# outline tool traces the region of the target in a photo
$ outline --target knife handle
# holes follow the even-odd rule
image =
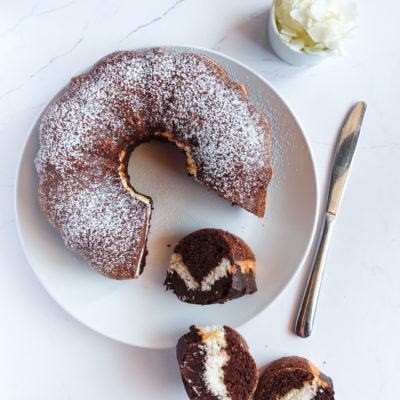
[[[316,256],[313,264],[302,301],[301,307],[298,314],[295,329],[296,334],[301,337],[307,337],[311,335],[315,317],[318,299],[321,285],[331,236],[335,220],[335,215],[326,212],[322,232],[318,246]]]

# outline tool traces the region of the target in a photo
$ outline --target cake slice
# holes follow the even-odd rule
[[[166,288],[173,291],[180,300],[188,303],[204,305],[208,304],[221,303],[249,294],[254,293],[257,289],[255,278],[255,270],[256,266],[254,254],[245,242],[237,236],[218,229],[203,229],[194,232],[185,237],[177,244],[172,255],[165,282]]]
[[[259,384],[254,399],[257,400],[334,400],[334,393],[332,380],[327,376],[320,372],[311,362],[304,358],[293,356],[279,359],[269,364],[260,379]]]
[[[181,337],[177,345],[177,357],[183,382],[187,393],[190,399],[197,400],[249,400],[253,395],[257,385],[258,375],[256,364],[249,352],[247,344],[241,335],[230,327],[217,325],[201,327],[193,325],[188,333]]]

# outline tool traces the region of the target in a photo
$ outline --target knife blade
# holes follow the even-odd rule
[[[333,165],[332,168],[331,179],[327,203],[326,211],[336,216],[341,199],[344,191],[353,157],[357,144],[366,107],[366,102],[358,102],[353,108],[346,119],[343,125],[337,142]]]
[[[329,244],[335,220],[343,194],[357,144],[366,108],[366,102],[358,102],[352,109],[345,120],[343,124],[336,144],[332,167],[323,225],[320,232],[320,237],[315,256],[297,318],[295,328],[296,334],[301,337],[307,337],[311,335],[315,318],[317,306]]]

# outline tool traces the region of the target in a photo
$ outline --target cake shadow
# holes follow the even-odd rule
[[[213,202],[210,206],[216,206],[229,209],[229,201],[220,197],[216,192],[211,191],[188,174],[187,169],[186,157],[183,151],[177,148],[174,144],[156,139],[140,145],[133,151],[129,161],[128,170],[130,177],[130,183],[137,191],[152,198],[155,212],[160,208],[165,207],[169,203],[179,205],[178,211],[182,211],[182,204],[178,204],[181,197],[187,200],[187,207],[194,208],[196,204],[201,204],[205,201]]]
[[[146,258],[146,265],[143,274],[146,278],[146,282],[153,282],[159,284],[162,286],[166,277],[167,270],[174,247],[181,237],[181,234],[177,232],[176,234],[166,235],[160,235],[156,237],[152,237],[150,242],[147,247],[149,253]],[[140,280],[143,277],[139,277]]]

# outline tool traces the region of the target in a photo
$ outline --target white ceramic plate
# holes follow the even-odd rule
[[[236,328],[262,311],[280,294],[299,268],[308,250],[316,224],[318,197],[316,174],[310,147],[298,121],[289,107],[262,77],[244,65],[227,56],[209,50],[177,47],[183,49],[203,53],[220,63],[234,79],[246,84],[251,100],[267,115],[274,136],[273,157],[275,175],[268,189],[268,205],[265,219],[260,219],[210,192],[186,174],[184,156],[171,145],[155,142],[142,145],[134,152],[129,165],[131,180],[139,191],[150,195],[155,200],[148,246],[149,252],[144,273],[137,280],[119,281],[108,279],[93,271],[84,260],[65,247],[59,233],[49,224],[40,211],[37,196],[38,179],[33,163],[38,147],[38,128],[40,117],[30,133],[20,159],[16,193],[16,210],[21,240],[27,257],[38,279],[57,303],[75,318],[94,330],[116,340],[138,346],[152,348],[169,348],[175,346],[177,339],[192,324],[222,323]],[[179,239],[190,232],[205,227],[221,228],[241,236],[250,246],[256,255],[258,292],[222,305],[200,306],[180,302],[172,293],[164,290],[163,283],[171,251]]]

